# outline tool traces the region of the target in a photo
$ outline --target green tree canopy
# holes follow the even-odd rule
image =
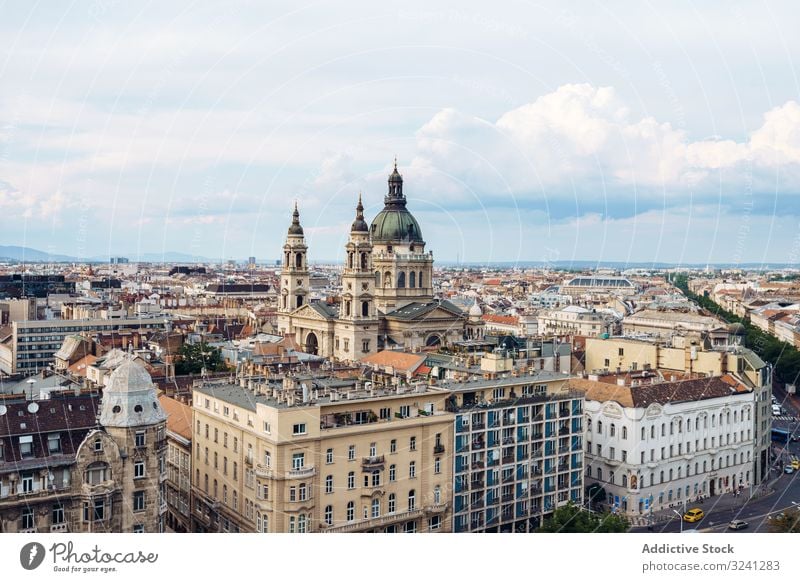
[[[624,533],[630,528],[630,524],[625,517],[609,513],[596,513],[587,511],[571,502],[555,510],[552,516],[545,520],[538,532],[543,533]]]
[[[770,531],[778,533],[800,533],[800,510],[794,508],[785,511],[780,515],[769,520],[769,527]]]
[[[213,372],[226,370],[227,368],[222,358],[220,349],[212,347],[205,343],[193,344],[184,343],[181,347],[178,353],[175,364],[175,373],[179,375],[198,374],[205,367],[207,371]]]

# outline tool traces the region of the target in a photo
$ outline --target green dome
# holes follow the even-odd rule
[[[386,206],[373,220],[370,229],[372,242],[414,242],[423,243],[421,231],[418,223],[411,213],[404,207],[390,207]]]
[[[374,218],[370,227],[371,238],[373,242],[416,242],[424,245],[419,224],[406,207],[406,199],[403,193],[403,180],[397,169],[396,160],[394,169],[388,180],[388,192],[384,199],[385,205],[383,210]]]

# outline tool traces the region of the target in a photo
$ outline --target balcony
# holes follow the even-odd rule
[[[445,448],[443,444],[436,444],[438,445],[434,445],[433,452],[435,454],[442,454],[445,452]]]
[[[257,477],[262,478],[269,479],[273,478],[273,473],[272,469],[268,466],[263,464],[257,464],[255,468],[255,473]]]
[[[383,468],[385,461],[384,455],[375,456],[365,457],[362,458],[362,469],[366,471],[381,470]]]
[[[59,524],[54,524],[50,526],[50,532],[53,533],[67,533],[68,531],[68,527],[66,523],[61,523]]]
[[[253,457],[251,456],[245,456],[244,461],[244,463],[248,466],[253,466]]]
[[[515,463],[513,453],[512,455],[504,456],[502,458],[502,463],[505,464],[510,464]]]
[[[512,494],[506,494],[502,495],[501,500],[502,503],[506,503],[510,502],[514,500],[514,495]]]
[[[479,509],[484,507],[484,502],[483,498],[479,498],[479,499],[472,500],[470,504],[470,509]]]
[[[483,481],[471,481],[470,484],[470,489],[474,490],[477,489],[481,489],[485,488],[485,482]]]
[[[447,510],[448,504],[446,503],[435,503],[428,506],[424,509],[427,514],[439,514],[443,513]]]
[[[326,526],[322,523],[321,527],[323,532],[328,533],[344,533],[357,532],[378,527],[382,527],[399,522],[418,518],[423,516],[426,511],[422,509],[417,509],[411,511],[389,514],[375,518],[370,518],[352,522],[341,525]]]
[[[293,469],[289,470],[285,475],[285,479],[304,479],[309,478],[314,476],[316,472],[315,467],[305,467]]]
[[[483,469],[484,467],[484,462],[482,461],[479,461],[471,463],[471,468],[474,470],[479,469]]]
[[[481,450],[485,448],[485,442],[483,441],[473,441],[471,445],[471,450]]]
[[[514,444],[515,440],[513,436],[503,437],[502,444],[505,445],[509,445]]]
[[[512,474],[504,475],[502,478],[502,482],[505,483],[512,482],[516,479],[514,473],[510,473]]]
[[[477,423],[473,423],[472,425],[472,429],[473,431],[486,429],[485,428],[485,423],[481,422]]]

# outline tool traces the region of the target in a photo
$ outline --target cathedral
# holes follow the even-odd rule
[[[481,331],[482,322],[447,300],[434,299],[433,286],[433,254],[426,250],[419,224],[408,209],[403,189],[403,179],[396,165],[388,180],[388,191],[384,199],[384,207],[369,225],[365,220],[360,196],[346,247],[345,262],[338,301],[307,300],[310,292],[310,273],[307,260],[308,251],[296,204],[283,251],[279,301],[278,324],[279,332],[293,337],[303,351],[343,361],[357,360],[376,351],[391,349],[417,351],[422,348],[449,344],[467,337],[476,337]]]

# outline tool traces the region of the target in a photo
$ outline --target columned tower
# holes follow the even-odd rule
[[[364,219],[362,202],[360,194],[354,220],[346,247],[345,265],[342,278],[342,295],[339,316],[341,324],[337,326],[334,341],[334,356],[340,359],[351,360],[357,359],[377,349],[378,318],[375,303],[375,278],[372,259],[373,249],[370,239],[369,227]]]
[[[280,331],[284,333],[290,332],[289,319],[282,316],[291,312],[306,303],[308,294],[310,290],[310,276],[307,261],[307,248],[304,237],[304,232],[299,220],[299,211],[295,202],[292,219],[283,248],[283,258],[281,271],[278,326]]]

